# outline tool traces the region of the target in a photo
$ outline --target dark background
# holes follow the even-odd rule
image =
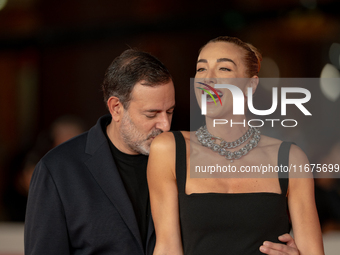
[[[173,76],[176,89],[176,108],[172,126],[172,130],[189,130],[190,96],[190,79],[195,73],[195,65],[199,48],[209,40],[221,35],[236,36],[260,49],[264,57],[275,61],[279,71],[271,71],[271,64],[263,66],[259,76],[266,77],[319,77],[324,66],[331,62],[337,70],[340,64],[337,60],[340,55],[330,57],[329,50],[332,44],[340,42],[340,2],[333,0],[286,0],[274,1],[270,0],[206,1],[194,1],[124,0],[120,1],[104,0],[8,0],[6,6],[0,12],[0,208],[6,209],[2,204],[5,191],[10,184],[14,171],[8,162],[31,146],[41,133],[49,129],[54,120],[66,114],[76,115],[86,123],[87,128],[91,127],[101,115],[107,113],[100,88],[106,69],[114,58],[127,48],[137,48],[151,53],[159,58],[168,68]],[[338,120],[325,132],[312,132],[312,136],[317,136],[324,142],[321,152],[328,151],[332,144],[339,139]],[[320,94],[319,103],[334,113],[329,119],[339,118],[339,100],[331,102]],[[315,107],[314,113],[323,115],[325,108]],[[311,149],[311,157],[315,157],[317,149]],[[0,219],[7,219],[4,213],[0,213]]]

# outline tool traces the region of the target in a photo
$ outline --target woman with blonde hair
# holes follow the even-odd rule
[[[196,255],[205,254],[292,254],[288,249],[284,252],[271,253],[264,241],[278,242],[278,236],[289,232],[292,224],[295,241],[300,254],[324,254],[321,233],[314,198],[314,184],[312,178],[289,178],[288,173],[280,172],[273,178],[240,178],[236,177],[222,178],[217,174],[209,178],[190,178],[190,167],[204,161],[233,166],[237,169],[248,166],[273,165],[302,165],[309,164],[307,157],[301,149],[295,145],[262,135],[258,129],[241,125],[218,125],[214,127],[213,119],[231,119],[235,122],[242,122],[246,117],[242,115],[233,115],[232,94],[228,89],[214,89],[216,83],[220,84],[219,80],[234,81],[237,87],[247,96],[248,88],[254,93],[259,82],[258,73],[260,69],[261,55],[256,48],[233,37],[222,36],[212,40],[202,47],[199,53],[195,78],[196,96],[200,104],[203,91],[215,93],[214,99],[221,104],[215,104],[214,100],[207,99],[206,125],[202,127],[196,132],[182,132],[164,133],[156,137],[151,145],[148,167],[148,179],[151,207],[156,233],[155,255],[174,254]]]

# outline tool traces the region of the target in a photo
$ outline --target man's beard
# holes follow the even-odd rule
[[[151,141],[148,140],[152,137],[155,137],[163,132],[162,130],[158,129],[153,130],[149,133],[151,134],[146,135],[140,132],[131,119],[127,111],[126,111],[123,116],[121,125],[120,130],[120,134],[123,139],[124,143],[129,146],[132,150],[138,153],[145,155],[149,155]]]

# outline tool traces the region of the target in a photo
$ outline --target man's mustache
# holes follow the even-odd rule
[[[157,130],[154,130],[148,135],[146,140],[151,139],[149,138],[153,138],[162,133],[163,131],[159,129],[155,129]]]

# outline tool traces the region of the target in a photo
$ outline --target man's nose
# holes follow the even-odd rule
[[[158,121],[156,125],[156,128],[162,130],[164,132],[168,131],[170,130],[171,122],[171,117],[166,113],[161,113],[161,115],[159,117]]]

